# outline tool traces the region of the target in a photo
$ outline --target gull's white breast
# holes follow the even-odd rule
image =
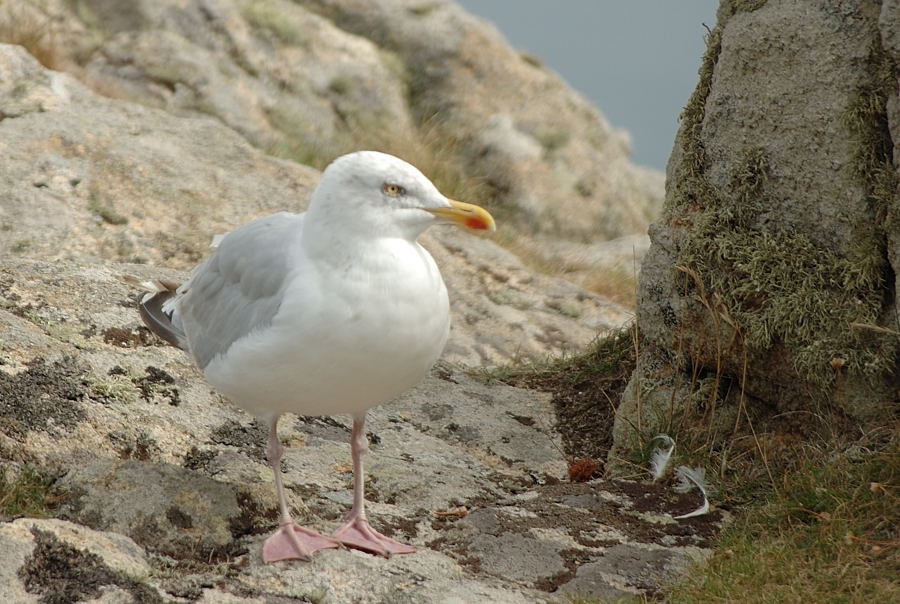
[[[444,348],[449,330],[449,305],[446,288],[434,260],[419,244],[401,239],[376,240],[363,254],[347,254],[347,261],[321,262],[303,256],[300,250],[281,305],[270,325],[253,332],[233,343],[226,353],[213,359],[204,371],[210,384],[248,411],[261,415],[291,412],[303,415],[326,415],[340,413],[357,413],[393,398],[418,383],[425,376]]]

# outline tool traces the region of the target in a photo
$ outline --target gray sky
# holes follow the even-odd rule
[[[704,50],[705,24],[711,28],[715,25],[716,0],[456,0],[469,12],[493,22],[514,48],[536,56],[594,103],[614,126],[629,131],[632,137],[632,158],[635,163],[663,170],[674,141],[679,115],[697,82],[697,73]]]

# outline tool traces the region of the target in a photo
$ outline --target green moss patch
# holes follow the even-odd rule
[[[825,449],[803,448],[789,452],[785,457],[796,459],[797,467],[780,475],[778,483],[760,495],[760,503],[745,510],[723,533],[715,553],[706,563],[697,565],[682,581],[663,590],[666,599],[674,602],[695,603],[717,601],[765,602],[888,602],[900,598],[900,586],[896,579],[900,561],[900,541],[897,496],[898,449],[896,442],[874,446],[875,450],[856,448],[836,452],[829,443]]]
[[[0,516],[16,518],[24,516],[33,517],[44,517],[52,515],[62,501],[62,497],[57,487],[58,473],[53,473],[42,470],[27,464],[16,472],[7,467],[0,467]]]

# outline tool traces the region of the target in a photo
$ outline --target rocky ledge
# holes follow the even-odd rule
[[[345,549],[318,552],[311,563],[262,564],[260,545],[276,521],[274,486],[264,459],[265,430],[258,422],[211,391],[181,352],[158,341],[141,326],[134,308],[136,293],[117,278],[126,273],[146,278],[156,269],[135,265],[82,265],[21,260],[0,267],[0,330],[3,334],[0,374],[0,408],[4,424],[0,445],[8,485],[37,471],[53,494],[50,518],[7,518],[0,526],[0,600],[20,602],[94,600],[105,601],[266,602],[292,599],[313,602],[549,602],[573,595],[605,597],[652,592],[678,569],[703,556],[722,519],[719,511],[699,519],[675,520],[671,517],[697,507],[696,495],[677,495],[666,485],[640,480],[570,482],[549,394],[490,382],[443,360],[424,383],[400,399],[371,411],[368,497],[373,521],[384,531],[417,547],[417,554],[384,559]],[[302,521],[326,533],[335,527],[350,503],[349,419],[288,417],[280,423],[287,450],[283,468],[291,503]]]

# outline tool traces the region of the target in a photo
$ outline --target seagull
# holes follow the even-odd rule
[[[340,156],[325,169],[305,213],[282,212],[250,222],[214,241],[215,252],[180,285],[165,281],[144,282],[147,293],[138,305],[143,322],[158,336],[188,352],[215,389],[268,424],[267,459],[273,471],[280,512],[279,529],[264,542],[263,558],[266,563],[291,559],[308,560],[316,550],[345,546],[388,557],[415,552],[415,548],[378,533],[370,524],[365,513],[363,461],[369,447],[365,429],[366,411],[399,395],[421,381],[441,354],[449,335],[450,319],[448,294],[435,260],[416,240],[432,224],[452,224],[474,231],[495,231],[493,216],[478,206],[446,198],[418,169],[397,157],[369,150]],[[352,414],[353,504],[342,525],[328,537],[292,521],[279,468],[284,451],[277,434],[277,421],[284,412],[308,416]]]

